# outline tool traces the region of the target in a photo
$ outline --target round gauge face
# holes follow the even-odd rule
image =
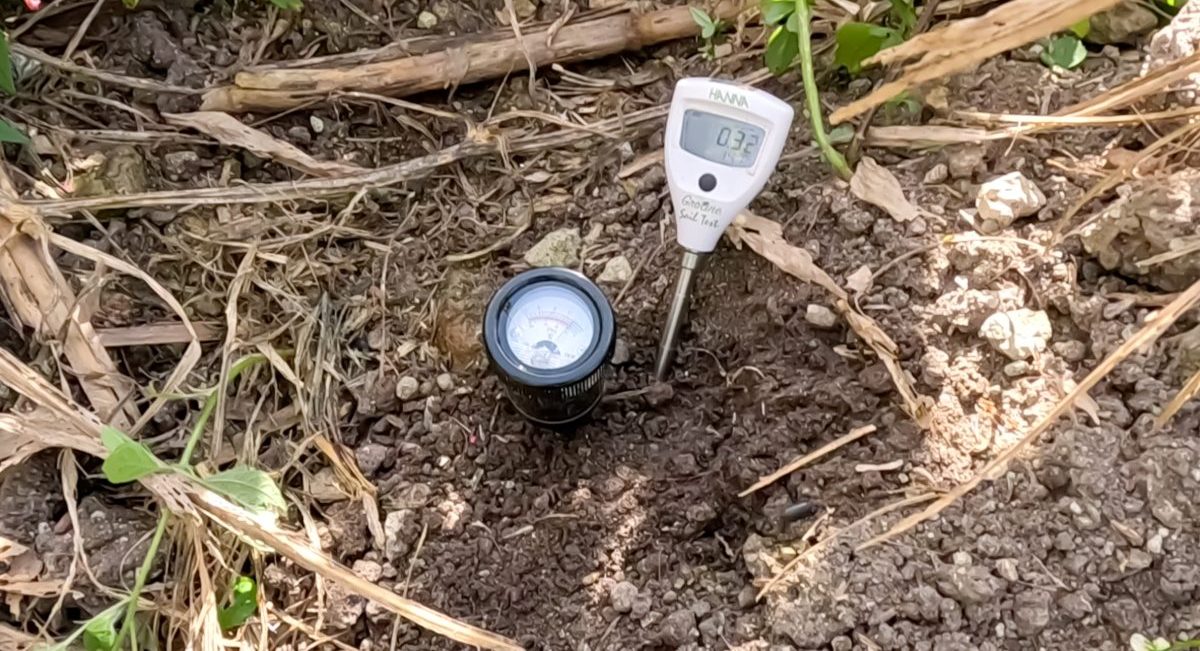
[[[539,283],[516,297],[511,305],[506,330],[506,339],[509,348],[521,363],[536,369],[553,370],[566,367],[584,357],[592,346],[596,331],[594,310],[583,296],[566,286],[547,283]]]

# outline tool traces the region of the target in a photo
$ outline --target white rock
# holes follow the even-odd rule
[[[431,29],[438,24],[438,17],[434,13],[427,11],[422,11],[418,14],[417,23],[418,28],[423,29]]]
[[[414,378],[410,376],[404,376],[399,379],[396,386],[396,397],[402,401],[410,399],[416,395],[419,389],[419,382]]]
[[[550,233],[526,252],[524,258],[526,262],[535,267],[573,267],[579,264],[579,255],[582,239],[578,228],[564,228]]]
[[[379,581],[383,573],[383,568],[378,562],[361,559],[354,562],[352,568],[354,573],[368,582],[375,583]]]
[[[1029,363],[1023,360],[1017,360],[1005,365],[1003,369],[1004,374],[1009,377],[1017,377],[1022,376],[1028,373],[1030,369]]]
[[[319,134],[323,133],[325,129],[325,123],[321,118],[315,115],[310,115],[309,119],[311,128],[314,133]]]
[[[824,306],[816,304],[809,304],[806,309],[805,317],[806,321],[815,326],[822,328],[834,328],[838,322],[838,317],[833,311]]]
[[[419,528],[415,526],[417,516],[414,511],[406,509],[389,512],[386,516],[384,524],[385,544],[384,555],[390,562],[405,556],[409,549],[408,542],[405,538],[406,529]]]
[[[614,345],[614,350],[611,362],[614,365],[621,365],[627,363],[630,359],[630,353],[628,344],[622,339],[618,338]]]
[[[445,391],[451,390],[454,386],[454,382],[453,375],[449,373],[442,373],[437,376],[436,383],[440,390]]]
[[[996,313],[988,317],[981,326],[979,332],[982,337],[988,340],[995,349],[1013,360],[1030,359],[1034,354],[1044,351],[1052,334],[1051,322],[1045,312],[1023,308],[1016,310]]]
[[[616,612],[622,614],[630,612],[638,595],[638,589],[631,583],[622,581],[614,584],[609,593],[610,602]]]
[[[624,255],[619,255],[608,260],[598,278],[599,283],[622,284],[628,281],[633,272],[631,264]]]
[[[1046,202],[1046,197],[1036,185],[1019,172],[1013,172],[984,183],[979,190],[975,204],[978,211],[981,230],[986,233],[994,233],[1012,224],[1016,219],[1035,214]]]

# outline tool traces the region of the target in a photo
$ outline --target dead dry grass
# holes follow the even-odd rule
[[[213,380],[219,400],[211,432],[206,435],[207,464],[254,463],[268,436],[288,427],[301,432],[304,440],[289,447],[289,463],[273,471],[276,478],[303,476],[310,465],[332,466],[341,486],[364,505],[373,538],[383,539],[374,488],[336,437],[342,420],[334,393],[366,363],[345,350],[347,338],[384,309],[383,299],[335,314],[326,297],[311,299],[316,279],[354,261],[337,260],[329,250],[344,239],[391,255],[395,236],[354,226],[370,189],[397,185],[477,157],[551,152],[617,133],[626,138],[657,126],[667,107],[654,106],[586,123],[569,117],[526,113],[497,116],[485,125],[466,124],[467,134],[458,144],[393,165],[372,169],[318,160],[221,112],[164,116],[169,123],[273,159],[315,178],[294,182],[83,198],[22,198],[0,167],[0,280],[12,317],[61,352],[57,385],[11,352],[0,349],[0,380],[23,396],[19,409],[0,416],[0,471],[46,448],[64,448],[63,494],[75,494],[74,453],[102,459],[108,454],[99,437],[102,423],[112,424],[135,436],[191,383]],[[148,601],[143,606],[159,618],[158,631],[206,650],[229,645],[215,618],[238,567],[261,567],[267,555],[283,557],[320,578],[380,604],[405,619],[465,644],[492,649],[519,649],[518,644],[361,579],[314,544],[311,536],[247,509],[180,475],[152,475],[141,482],[159,508],[171,513],[172,591],[169,599]],[[1114,0],[1052,4],[1014,0],[979,18],[953,21],[877,58],[881,64],[919,59],[894,82],[833,114],[834,121],[848,119],[904,89],[952,73],[982,59],[1030,41],[1113,4]],[[198,287],[193,278],[159,278],[126,260],[55,233],[46,220],[87,211],[140,207],[221,207],[249,205],[240,217],[224,221],[219,232],[180,234],[170,250],[208,272]],[[1200,59],[1191,57],[1053,116],[959,115],[962,124],[906,131],[899,127],[870,129],[868,141],[887,146],[909,146],[1030,136],[1044,129],[1190,119],[1187,109],[1139,115],[1132,107],[1197,69]],[[931,399],[918,393],[899,360],[895,343],[805,251],[784,241],[780,224],[745,214],[730,235],[793,277],[822,287],[867,349],[885,364],[909,417],[926,428],[937,426]],[[863,545],[880,543],[935,516],[1016,458],[1124,357],[1160,336],[1200,298],[1200,283],[1177,297],[1064,397],[1017,444],[992,461],[976,477],[940,496],[926,494],[905,498],[819,540],[762,589],[764,593],[778,584],[797,563],[882,515],[930,500],[934,502]],[[87,295],[95,289],[69,281],[54,252],[90,267],[95,282],[120,274],[144,285],[174,315],[170,321],[118,330],[93,328]],[[323,595],[320,589],[296,609],[272,604],[267,617],[237,633],[242,643],[263,648],[290,634],[348,649],[322,632]],[[184,346],[152,393],[123,375],[109,348],[144,344]],[[1101,182],[1061,220],[1067,224],[1151,157],[1164,156],[1196,135],[1190,123],[1165,137],[1135,161]],[[118,86],[158,92],[191,93],[196,91],[84,68],[20,45],[15,50],[48,66]],[[465,262],[501,249],[527,229],[539,207],[538,199],[530,198],[527,215],[496,242],[449,257],[447,263]],[[190,285],[196,295],[224,306],[218,322],[193,323],[177,294]],[[863,427],[763,479],[745,492],[751,492],[871,431]],[[225,386],[230,366],[244,354],[261,355],[266,365],[236,387]],[[46,640],[0,625],[0,645],[26,647]],[[1189,381],[1160,419],[1160,425],[1200,388],[1200,373]],[[436,306],[427,303],[405,316],[429,329]],[[297,73],[285,67],[237,79],[294,78]],[[218,373],[201,379],[202,342],[220,342],[203,362]],[[889,193],[887,203],[905,214],[918,210]],[[282,217],[256,211],[255,204],[277,203]],[[594,81],[576,74],[582,93],[597,92]],[[297,262],[302,271],[285,275],[278,267],[281,261]],[[939,12],[959,11],[965,3],[943,1]],[[290,495],[300,512],[308,511],[304,495]],[[859,196],[871,194],[879,179],[858,188]],[[361,92],[345,84],[324,90]],[[550,33],[532,33],[549,45]],[[976,124],[1013,126],[981,130]],[[837,1],[827,12],[847,11]],[[400,101],[364,95],[358,99]],[[437,287],[440,277],[421,281]],[[761,71],[745,81],[762,81]]]

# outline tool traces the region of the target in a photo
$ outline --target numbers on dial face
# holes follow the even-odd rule
[[[518,295],[510,308],[506,331],[508,347],[521,363],[535,369],[550,370],[564,368],[584,357],[591,348],[596,334],[595,315],[583,298],[569,288],[559,285],[543,284]]]

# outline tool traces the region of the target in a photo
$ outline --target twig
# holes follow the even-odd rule
[[[433,153],[389,166],[341,176],[300,181],[249,185],[236,188],[206,188],[183,191],[158,191],[128,195],[31,202],[27,204],[47,213],[69,213],[81,210],[120,208],[236,204],[313,199],[339,194],[352,193],[362,188],[381,187],[400,183],[423,175],[435,169],[470,157],[497,152],[500,137],[486,142],[465,141]],[[568,145],[590,137],[593,133],[572,129],[511,139],[507,145],[509,153],[524,153]],[[630,136],[633,127],[662,119],[666,114],[667,106],[656,106],[589,125],[595,131],[617,131]]]
[[[1155,418],[1154,425],[1155,429],[1162,429],[1186,403],[1200,391],[1200,369],[1187,380],[1184,386],[1172,399],[1162,412]]]
[[[1063,414],[1070,410],[1078,399],[1084,395],[1129,355],[1159,338],[1177,319],[1200,299],[1200,281],[1197,281],[1170,304],[1148,320],[1143,327],[1114,351],[1065,396],[1048,412],[1017,442],[988,464],[972,478],[956,487],[922,511],[899,522],[888,531],[864,544],[863,548],[886,541],[937,515],[988,478],[993,476],[1005,465],[1040,436]]]
[[[466,253],[452,254],[445,256],[444,260],[448,262],[462,262],[472,260],[489,254],[510,244],[531,227],[534,217],[534,202],[530,200],[529,209],[525,218],[507,235],[495,241],[482,249]]]
[[[155,81],[86,68],[48,55],[37,49],[17,43],[11,43],[11,50],[35,61],[71,73],[87,76],[112,84],[151,92],[196,95],[205,91],[167,84]]]
[[[932,492],[904,498],[874,510],[848,525],[831,533],[805,550],[791,561],[762,588],[757,595],[755,599],[761,599],[791,572],[800,562],[826,547],[835,540],[847,533],[852,531],[877,518],[902,508],[928,501],[938,496]]]
[[[516,13],[513,0],[503,0],[507,11],[511,29],[517,43],[520,48],[528,66],[529,74],[527,89],[531,99],[535,98],[535,86],[537,65],[526,43],[521,31],[518,17]],[[548,35],[545,42],[549,44],[552,40]]]
[[[69,61],[71,57],[104,4],[106,0],[95,0],[89,13],[79,25],[75,33],[63,52],[61,59],[64,61]]]
[[[192,336],[181,322],[160,322],[126,327],[100,328],[95,332],[101,345],[107,348],[122,347],[185,344],[192,342]],[[220,324],[215,322],[197,322],[193,324],[195,331],[195,336],[198,341],[212,341],[221,339],[223,330]]]
[[[641,260],[631,274],[629,278],[618,293],[613,302],[614,307],[620,305],[623,299],[634,282],[649,261],[657,257],[664,247],[664,242],[661,241],[652,252]]]
[[[744,497],[757,491],[764,487],[849,443],[877,430],[874,425],[866,425],[852,430],[848,433],[808,454],[796,459],[774,472],[761,478],[750,487],[739,493],[739,497]]]

